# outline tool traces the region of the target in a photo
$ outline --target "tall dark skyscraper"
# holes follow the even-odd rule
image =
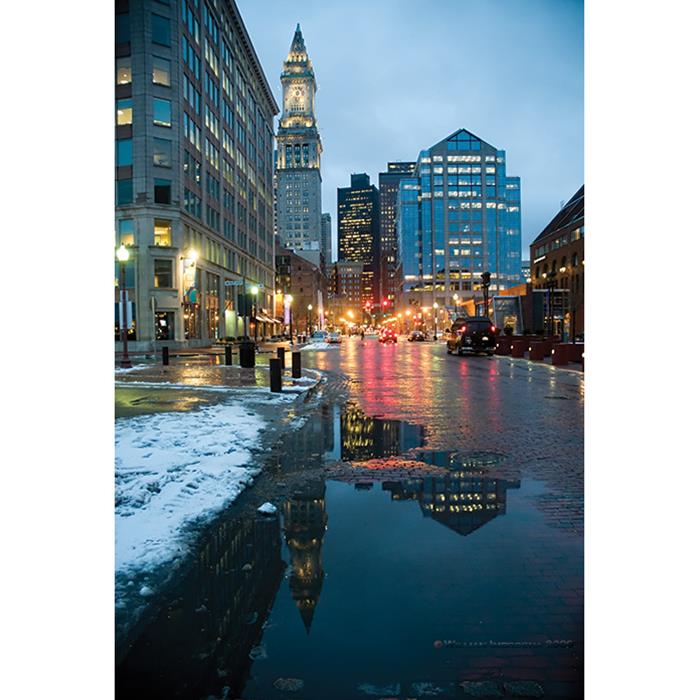
[[[396,308],[397,292],[400,286],[400,271],[397,253],[396,218],[397,213],[396,208],[397,195],[399,183],[402,177],[407,177],[413,174],[416,164],[414,160],[410,162],[388,162],[387,171],[379,174],[380,230],[380,290],[382,300],[386,299],[389,303],[389,308]]]
[[[363,262],[362,289],[362,300],[364,306],[369,302],[373,306],[380,304],[380,258],[381,252],[379,214],[379,193],[376,186],[370,184],[370,176],[363,174],[351,174],[351,186],[346,188],[338,188],[338,249],[340,261]]]

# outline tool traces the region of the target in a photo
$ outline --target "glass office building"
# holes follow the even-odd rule
[[[520,178],[506,175],[506,151],[499,150],[464,129],[460,129],[445,139],[419,154],[413,174],[401,180],[397,197],[397,234],[398,254],[402,269],[401,295],[405,302],[430,307],[435,301],[441,306],[452,307],[481,294],[481,273],[488,270],[491,274],[491,291],[504,290],[519,283],[521,278],[521,241]]]

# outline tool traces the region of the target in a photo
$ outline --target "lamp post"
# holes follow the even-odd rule
[[[486,317],[489,318],[489,302],[488,289],[490,285],[490,280],[491,276],[490,272],[486,271],[481,274],[482,285],[484,300],[484,312]]]
[[[122,306],[122,327],[121,331],[123,344],[123,351],[120,365],[123,369],[132,367],[128,354],[127,306],[128,299],[125,282],[125,267],[129,257],[129,251],[123,243],[117,250],[116,256],[120,264],[120,295]]]
[[[257,295],[259,292],[259,288],[257,285],[253,285],[250,290],[250,292],[253,298],[253,302],[252,311],[254,327],[254,341],[257,346],[258,331],[257,312]]]
[[[312,304],[308,304],[307,309],[307,336],[311,337],[311,312],[313,308]]]
[[[434,301],[433,305],[434,313],[434,335],[433,340],[436,341],[437,339],[437,315],[438,303]]]
[[[454,304],[455,312],[455,316],[457,316],[459,312],[458,310],[458,306],[459,296],[456,292],[452,297]]]
[[[195,287],[195,280],[196,262],[198,258],[198,253],[196,249],[190,247],[185,256],[181,258],[182,262],[183,282],[183,300],[184,310],[183,319],[186,323],[185,333],[188,340],[192,337],[192,331],[191,327],[196,321],[195,316],[196,294],[195,295],[195,303],[191,302],[191,295]]]
[[[567,342],[571,342],[572,333],[571,326],[571,317],[570,315],[569,329],[568,333]],[[567,271],[566,266],[561,266],[559,269],[560,274],[565,275]],[[571,306],[571,290],[569,289],[567,284],[567,293],[569,301],[569,305]],[[564,318],[564,310],[562,307],[562,322]],[[566,283],[568,282],[567,278],[564,278],[564,282]]]
[[[548,335],[553,338],[554,332],[553,334],[554,316],[552,298],[552,293],[556,287],[556,280],[552,273],[548,274],[544,273],[546,277],[546,285],[548,292],[547,301],[548,299]]]
[[[289,332],[290,342],[294,343],[293,342],[293,326],[292,307],[293,297],[291,294],[287,294],[284,298],[286,304],[287,304],[289,311]]]

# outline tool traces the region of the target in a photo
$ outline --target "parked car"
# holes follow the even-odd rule
[[[426,337],[424,332],[418,330],[414,330],[408,336],[407,340],[412,342],[421,341],[426,341]]]
[[[380,333],[378,339],[380,343],[397,343],[398,341],[396,333],[393,329],[389,328],[384,328]]]
[[[320,331],[320,330],[313,333],[310,338],[312,342],[327,342],[327,335],[325,331]]]
[[[342,342],[342,338],[340,334],[336,332],[331,332],[327,337],[327,342],[330,344],[339,344]]]
[[[446,337],[447,354],[455,353],[459,355],[466,353],[485,353],[492,356],[495,352],[496,344],[496,328],[488,317],[468,317],[459,318],[453,323],[449,333]]]

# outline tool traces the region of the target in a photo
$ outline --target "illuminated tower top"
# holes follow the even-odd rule
[[[299,128],[316,130],[315,101],[315,95],[317,87],[312,63],[308,55],[301,29],[298,23],[296,29],[280,78],[283,89],[283,112],[279,125],[281,130]]]

